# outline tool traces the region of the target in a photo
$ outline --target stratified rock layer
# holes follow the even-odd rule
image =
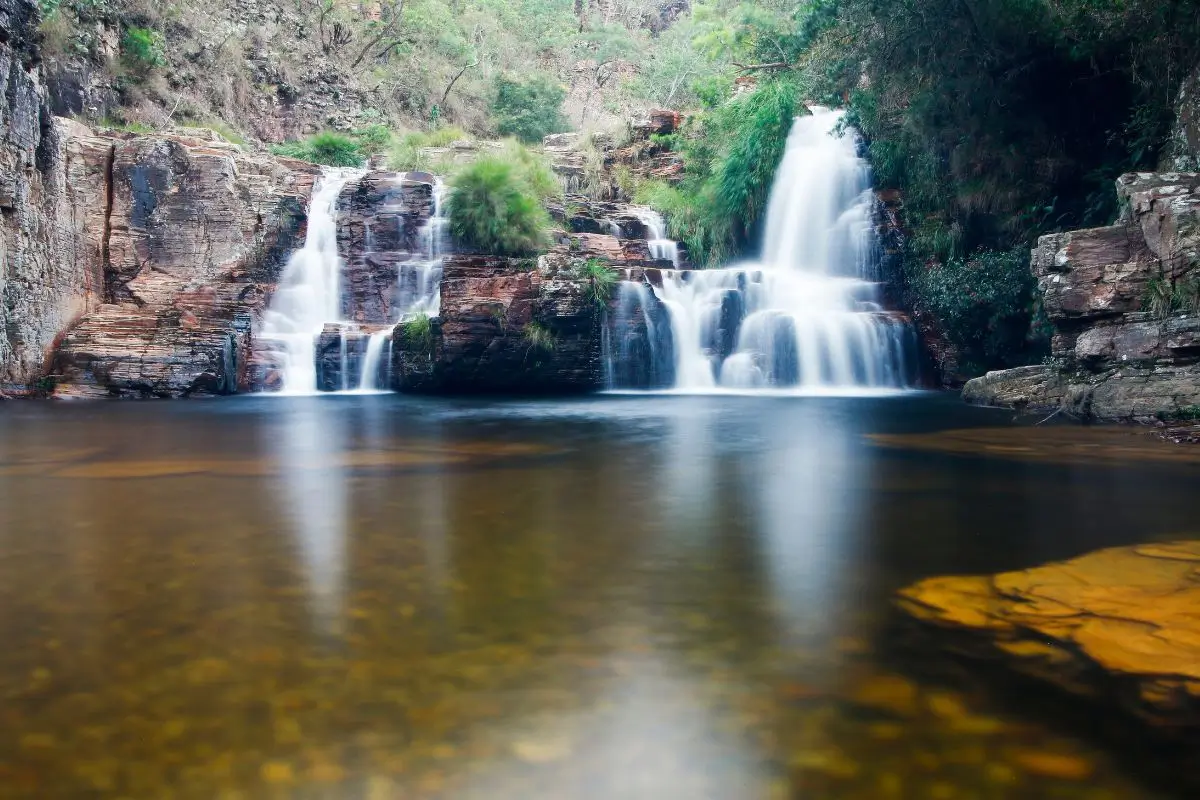
[[[579,392],[601,387],[600,323],[603,307],[591,291],[592,283],[556,268],[549,255],[537,261],[478,255],[452,255],[445,259],[441,293],[441,312],[428,335],[410,323],[397,326],[393,343],[393,372],[396,389],[404,391],[455,392]]]
[[[1017,672],[1054,684],[1071,693],[1115,703],[1143,720],[1178,735],[1200,736],[1200,541],[1183,541],[1100,550],[1069,561],[992,576],[933,577],[900,591],[898,603],[918,620],[967,636],[954,641],[955,648],[1000,661]]]
[[[1200,315],[1185,307],[1200,290],[1200,173],[1141,173],[1122,176],[1116,184],[1124,212],[1115,226],[1042,236],[1032,256],[1032,267],[1044,297],[1047,314],[1053,326],[1052,363],[990,373],[967,383],[963,398],[974,403],[1041,410],[1062,409],[1083,419],[1140,420],[1186,415],[1200,408]],[[1159,295],[1161,308],[1152,308],[1151,296]]]
[[[0,0],[0,393],[28,391],[41,377],[57,336],[101,301],[104,283],[100,257],[105,206],[104,182],[109,147],[86,138],[72,138],[54,121],[45,102],[37,48],[37,8],[28,0]]]
[[[84,226],[90,239],[99,242],[91,270],[104,276],[103,300],[64,335],[55,353],[50,379],[58,396],[177,396],[231,393],[248,386],[252,322],[268,301],[287,255],[300,244],[307,198],[319,169],[299,162],[243,154],[235,145],[180,136],[96,136],[81,126],[64,122],[70,148],[80,151],[85,170],[98,174],[100,159],[107,158],[107,171],[79,184],[89,197],[98,191],[108,196],[108,206],[89,207]]]

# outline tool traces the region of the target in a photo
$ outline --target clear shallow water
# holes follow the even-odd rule
[[[1195,464],[1066,456],[997,444],[956,453],[871,440],[870,435],[927,434],[954,428],[1009,425],[1009,414],[962,407],[953,398],[920,394],[875,398],[607,396],[567,401],[505,402],[427,400],[385,395],[239,399],[173,403],[5,404],[0,421],[0,797],[251,798],[791,798],[1126,798],[1157,797],[1107,751],[1077,737],[1032,700],[986,682],[938,684],[923,676],[939,654],[897,654],[887,635],[890,592],[927,575],[1024,567],[1110,545],[1195,535]],[[1088,448],[1097,431],[1076,430]]]

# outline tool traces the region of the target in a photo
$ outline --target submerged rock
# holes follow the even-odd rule
[[[899,592],[898,605],[915,618],[945,631],[966,635],[955,640],[954,648],[1002,663],[1015,672],[1042,680],[1073,694],[1110,702],[1162,731],[1200,738],[1200,563],[1200,540],[1104,549],[1064,562],[991,576],[953,576],[927,579]]]

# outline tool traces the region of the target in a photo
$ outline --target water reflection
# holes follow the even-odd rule
[[[23,406],[0,420],[0,470],[22,460],[21,472],[0,473],[0,797],[171,797],[689,798],[701,797],[1149,797],[1106,753],[1037,717],[1011,718],[1006,709],[1021,703],[983,687],[950,691],[900,673],[875,635],[892,589],[932,573],[1008,569],[1021,560],[1059,558],[1083,548],[1180,533],[1194,520],[1190,473],[1117,464],[1067,466],[875,446],[862,433],[934,430],[988,418],[931,405],[765,398],[616,398],[528,403],[421,401],[383,396],[161,405]],[[1019,753],[1040,749],[1084,767],[1072,781],[1023,772]]]
[[[348,446],[347,433],[348,417],[330,412],[322,397],[292,399],[280,405],[279,416],[263,429],[263,449],[274,459],[278,477],[271,483],[277,501],[278,517],[287,527],[308,580],[309,598],[315,627],[326,635],[334,636],[342,632],[343,626],[347,524],[347,476],[342,457]]]

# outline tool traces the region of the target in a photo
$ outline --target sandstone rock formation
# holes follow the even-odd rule
[[[1047,682],[1073,694],[1112,702],[1159,729],[1200,739],[1200,575],[1200,541],[1183,541],[1100,550],[1066,562],[991,576],[932,577],[899,592],[899,605],[915,618],[942,631],[953,650],[997,661],[1017,672]]]
[[[80,184],[88,194],[109,198],[89,215],[86,231],[100,246],[91,269],[104,277],[101,300],[63,336],[54,357],[50,378],[58,396],[182,396],[200,393],[225,394],[247,387],[252,321],[264,306],[286,257],[300,242],[307,198],[319,169],[304,163],[243,154],[236,146],[181,136],[94,135],[80,125],[63,122],[68,141],[77,142],[94,180]]]
[[[483,392],[581,392],[604,388],[606,379],[604,359],[606,328],[617,297],[612,285],[599,284],[582,271],[588,261],[603,262],[616,279],[647,283],[662,264],[650,259],[644,240],[619,240],[614,236],[584,233],[570,237],[536,260],[455,253],[444,260],[440,315],[426,334],[421,326],[397,325],[393,341],[393,387],[402,391],[466,393]],[[638,337],[638,329],[616,335]]]
[[[1200,407],[1200,308],[1152,309],[1151,295],[1187,297],[1200,290],[1200,173],[1138,173],[1120,177],[1116,186],[1124,213],[1114,226],[1043,236],[1033,254],[1032,263],[1054,331],[1052,341],[1053,363],[990,373],[967,383],[963,395],[969,402],[1044,410],[1061,408],[1078,417],[1108,420],[1144,420],[1185,415]]]
[[[74,321],[97,305],[105,288],[100,256],[105,203],[103,184],[108,147],[84,138],[70,139],[49,113],[38,67],[36,6],[29,0],[0,0],[0,293],[0,393],[27,391],[40,379],[55,338]]]
[[[424,257],[428,244],[420,241],[421,229],[432,214],[434,177],[426,173],[404,173],[373,171],[346,185],[338,201],[338,249],[343,261],[343,318],[362,323],[383,323],[395,320],[398,315],[397,302],[403,299],[405,287],[400,286],[400,264]]]

